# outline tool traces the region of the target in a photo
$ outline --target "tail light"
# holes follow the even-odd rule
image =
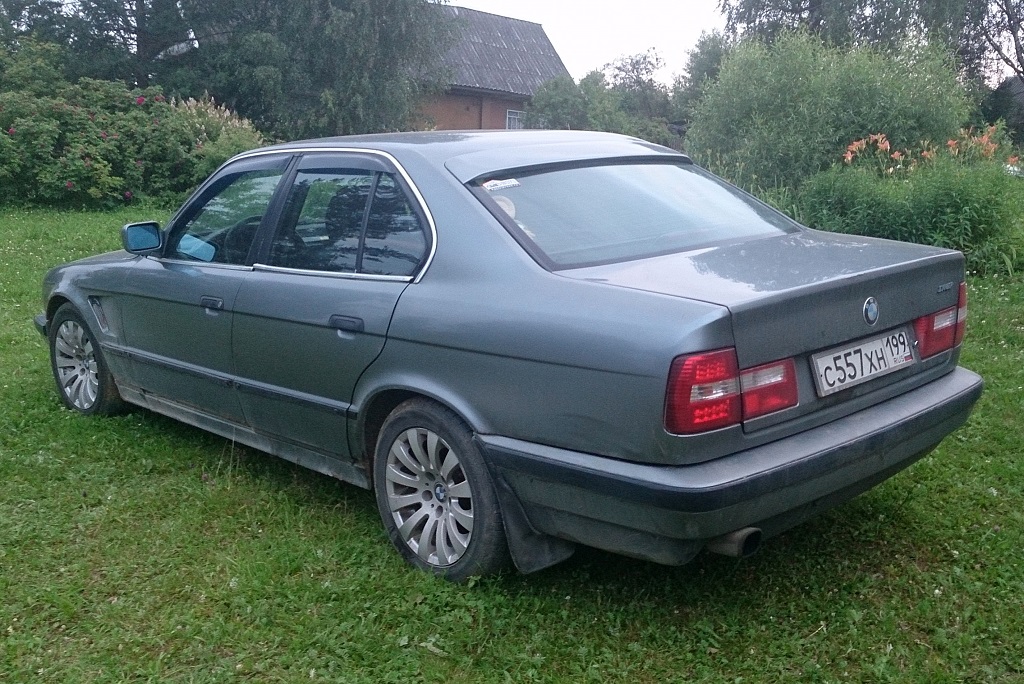
[[[686,357],[678,357],[672,362],[667,392],[665,424],[668,431],[675,434],[688,434],[712,430],[739,422],[741,418],[741,408],[738,365],[734,348],[729,348]]]
[[[967,313],[967,295],[966,284],[962,282],[960,286],[957,306],[948,308],[914,320],[914,326],[917,338],[919,354],[921,358],[925,359],[953,348],[961,343],[965,333]]]
[[[795,364],[791,358],[743,371],[740,380],[744,421],[797,405],[798,401]]]
[[[694,434],[724,427],[797,405],[797,388],[794,363],[791,358],[739,372],[735,348],[727,348],[695,355],[675,358],[671,367],[667,392],[665,423],[666,431],[675,434]]]

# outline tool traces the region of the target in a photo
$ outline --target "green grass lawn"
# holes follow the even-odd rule
[[[769,543],[748,561],[701,554],[691,565],[673,569],[583,549],[565,563],[531,576],[508,576],[457,587],[407,567],[386,541],[371,494],[142,410],[112,419],[86,419],[59,407],[43,340],[32,327],[44,270],[60,262],[119,246],[119,225],[167,213],[90,214],[0,210],[0,682],[228,681],[451,682],[631,682],[696,681],[929,682],[1024,682],[1024,279],[993,278],[971,282],[970,321],[962,364],[984,375],[988,387],[969,424],[924,460],[870,493]]]

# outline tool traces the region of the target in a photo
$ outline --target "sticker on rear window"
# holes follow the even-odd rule
[[[502,190],[510,188],[520,187],[521,185],[516,179],[508,179],[506,180],[491,180],[482,184],[483,188],[490,192]]]

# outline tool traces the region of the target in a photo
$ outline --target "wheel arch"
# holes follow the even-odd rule
[[[59,396],[66,407],[87,415],[113,415],[124,412],[127,408],[115,379],[104,357],[100,340],[96,335],[95,312],[62,295],[53,295],[46,304],[46,330],[51,369]],[[87,406],[82,406],[68,394],[67,385],[62,379],[57,364],[57,340],[64,325],[71,322],[83,329],[79,334],[87,338],[88,348],[83,344],[75,355],[79,368],[79,381],[96,383],[96,394]],[[63,352],[68,361],[72,358],[71,352]],[[79,390],[78,399],[82,398]]]
[[[65,304],[70,304],[80,311],[78,312],[82,314],[80,307],[76,304],[68,297],[62,294],[56,294],[51,296],[46,305],[45,312],[47,322],[52,321],[53,317],[58,309]]]
[[[362,462],[370,480],[370,488],[374,489],[373,478],[376,443],[384,422],[394,409],[409,399],[422,398],[432,401],[454,413],[475,436],[486,423],[467,403],[459,400],[454,392],[440,392],[435,388],[428,390],[408,385],[382,387],[366,396],[360,405],[354,438],[353,451]],[[573,543],[540,533],[531,524],[519,498],[497,470],[490,465],[481,449],[485,466],[490,473],[501,511],[508,549],[514,565],[522,573],[532,573],[563,561],[573,554],[575,547]]]
[[[366,392],[359,404],[354,434],[349,438],[352,454],[362,462],[368,473],[372,473],[377,439],[384,422],[393,410],[408,399],[423,398],[432,401],[454,413],[469,429],[472,433],[480,432],[481,418],[463,401],[459,401],[454,393],[441,391],[436,388],[424,389],[424,386],[410,383],[382,385],[371,392]]]

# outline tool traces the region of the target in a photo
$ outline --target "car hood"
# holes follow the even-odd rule
[[[963,256],[958,252],[933,247],[802,229],[798,232],[621,263],[561,271],[562,276],[717,304],[731,309],[740,365],[747,366],[820,348],[906,323],[914,318],[957,303],[957,284],[963,279]],[[868,297],[877,299],[881,313],[877,325],[871,326],[864,320],[863,309]]]
[[[131,261],[139,258],[139,257],[124,250],[117,250],[90,256],[71,262],[71,265],[95,265],[114,264]]]

